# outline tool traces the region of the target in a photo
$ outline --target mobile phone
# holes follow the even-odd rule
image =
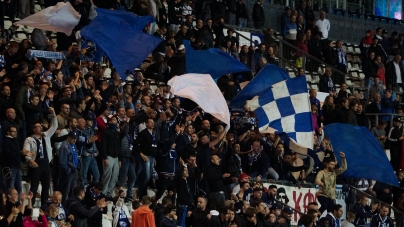
[[[33,217],[39,217],[39,208],[33,208],[33,209],[32,213]]]

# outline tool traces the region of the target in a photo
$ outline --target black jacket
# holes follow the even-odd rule
[[[116,130],[111,128],[112,127],[108,127],[102,132],[102,136],[100,154],[102,159],[107,159],[107,155],[114,158],[119,157],[121,150],[121,133]]]
[[[397,78],[396,72],[395,69],[394,61],[390,61],[386,66],[385,79],[386,77],[386,84],[390,84],[394,87],[396,86]],[[403,67],[401,63],[398,63],[401,73],[401,81],[404,82],[404,77],[403,73],[404,73]]]
[[[192,212],[191,216],[186,218],[186,226],[189,227],[206,227],[209,220],[207,217],[208,214],[210,214],[210,211],[206,209],[203,211],[202,211],[198,209],[194,209]]]
[[[376,59],[371,59],[368,57],[367,57],[363,59],[363,60],[362,66],[363,72],[367,78],[371,77],[375,77],[378,69],[378,65],[375,62]]]
[[[265,15],[263,7],[261,4],[262,3],[256,2],[253,7],[252,17],[254,22],[260,22],[264,23],[265,21]]]
[[[321,93],[322,92],[328,93],[335,90],[334,86],[335,86],[333,82],[331,77],[328,77],[324,75],[320,77],[319,85],[319,89]],[[331,87],[330,88],[328,84],[329,82],[333,83],[333,86]]]
[[[24,157],[21,153],[17,139],[6,136],[3,140],[2,149],[3,157],[1,161],[3,165],[3,167],[11,167],[19,169],[21,168],[21,162],[24,161]]]
[[[156,157],[156,155],[158,151],[157,147],[155,145],[154,147],[153,139],[152,135],[149,132],[147,128],[141,131],[136,139],[136,151],[143,154],[147,156]],[[155,137],[156,143],[156,145],[158,144],[157,137]]]
[[[206,175],[210,190],[210,192],[218,192],[223,191],[221,192],[226,192],[225,179],[223,178],[223,174],[221,170],[221,166],[219,165],[211,164],[208,168],[206,174]]]
[[[93,185],[90,185],[86,188],[85,197],[83,201],[84,204],[87,209],[90,209],[96,205],[97,200],[99,200],[105,198],[105,194],[101,193],[97,196],[92,197],[91,194],[92,194],[91,191],[95,184],[91,184]],[[108,210],[107,207],[102,209],[102,211],[100,210],[93,215],[93,216],[88,219],[91,221],[98,222],[98,223],[102,222],[102,215],[107,213]]]
[[[88,218],[89,218],[93,217],[96,213],[100,211],[99,207],[95,206],[90,209],[86,209],[85,205],[78,198],[75,197],[67,201],[67,205],[70,215],[71,213],[74,217],[74,222],[73,220],[72,226],[85,227],[89,226],[88,225]]]

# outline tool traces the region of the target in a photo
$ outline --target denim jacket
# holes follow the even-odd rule
[[[61,171],[61,175],[64,174],[74,173],[75,171],[80,169],[80,159],[78,159],[78,163],[77,167],[75,167],[73,159],[73,154],[70,146],[68,141],[67,140],[63,142],[62,143],[62,144],[59,151],[59,162]],[[76,151],[77,153],[77,149],[76,147]]]

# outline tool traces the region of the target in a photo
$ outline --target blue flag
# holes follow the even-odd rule
[[[296,77],[281,82],[272,86],[269,90],[256,99],[249,100],[245,103],[248,109],[257,115],[259,131],[264,133],[268,128],[272,128],[280,132],[285,132],[289,138],[294,139],[299,144],[307,148],[312,148],[314,141],[309,97],[307,91],[306,77]]]
[[[155,22],[155,18],[151,16],[139,16],[131,12],[128,12],[120,10],[112,10],[97,8],[96,10],[97,14],[97,18],[100,17],[106,18],[109,20],[121,25],[128,25],[135,30],[139,31],[143,30],[146,25],[150,23]]]
[[[82,37],[81,42],[81,60],[93,62],[101,62],[103,55],[104,57],[104,52],[101,48],[91,41],[87,39],[84,37]]]
[[[256,96],[259,96],[264,93],[270,89],[272,85],[282,81],[290,78],[285,70],[275,65],[268,64],[263,67],[255,77],[248,83],[246,87],[243,88],[231,102],[230,105],[231,108],[238,107],[244,107],[245,101],[251,99]]]
[[[125,80],[127,76],[125,71],[129,70],[131,72],[142,63],[145,58],[149,55],[162,40],[161,38],[160,38],[143,33],[139,30],[134,28],[134,24],[129,24],[129,22],[135,21],[139,18],[132,14],[135,19],[131,20],[127,18],[126,12],[109,10],[115,17],[102,16],[98,16],[87,26],[81,30],[81,35],[95,43],[105,51],[122,79]],[[121,21],[127,21],[124,23],[117,23],[120,14],[122,14]]]
[[[358,126],[353,126],[349,124],[340,124],[337,123],[328,125],[323,128],[326,136],[330,139],[335,155],[341,164],[340,158],[338,153],[341,151],[345,153],[347,161],[348,168],[341,176],[345,178],[367,178],[388,184],[399,187],[399,182],[387,157],[385,152],[376,139],[367,128]]]
[[[186,53],[186,73],[210,74],[213,79],[217,79],[223,75],[228,74],[239,72],[243,72],[250,71],[250,69],[233,57],[219,49],[213,48],[206,50],[195,50],[190,46],[190,42],[184,39],[183,43],[185,47]]]

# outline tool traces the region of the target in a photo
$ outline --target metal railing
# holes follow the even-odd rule
[[[322,70],[326,67],[330,67],[332,69],[334,78],[341,78],[340,82],[345,82],[347,75],[346,73],[340,71],[334,67],[315,57],[284,40],[280,38],[271,36],[272,42],[271,47],[274,43],[278,49],[276,56],[283,60],[283,62],[287,62],[287,64],[296,66],[298,68],[302,68],[306,71],[313,73],[317,73],[320,66]],[[243,35],[238,31],[242,30],[257,34],[265,35],[262,30],[255,29],[249,28],[242,28],[234,26],[226,25],[225,24],[225,28],[234,30],[237,38],[241,37],[254,43],[254,41]],[[299,59],[301,62],[297,63]]]
[[[350,17],[349,11],[355,11],[349,9],[345,9],[345,15],[327,14],[326,18],[330,20],[331,28],[329,35],[329,39],[336,40],[341,40],[345,43],[359,44],[361,38],[365,36],[365,31],[369,29],[375,30],[378,27],[385,29],[390,33],[396,31],[399,33],[404,33],[404,26],[397,24],[383,23],[382,20],[376,21],[364,17],[363,10],[360,10],[358,18]],[[278,32],[281,31],[281,16],[284,12],[284,8],[289,2],[289,6],[294,7],[293,2],[295,1],[273,0],[268,3],[264,3],[263,5],[266,18],[264,28],[271,28]],[[245,3],[247,8],[247,12],[249,16],[247,26],[253,29],[253,21],[251,15],[253,6],[256,0],[247,0]],[[315,12],[316,18],[318,18],[318,12]],[[323,9],[320,6],[318,10]]]
[[[391,205],[391,204],[386,203],[379,199],[374,196],[367,193],[349,184],[347,184],[350,188],[355,190],[358,194],[362,194],[371,199],[387,206],[395,212],[393,213],[397,213],[404,214],[404,212],[399,210],[396,208],[392,206]]]
[[[404,117],[404,114],[385,113],[366,113],[367,116],[370,116],[369,119],[371,123],[372,126],[377,126],[379,122],[379,117],[382,116],[388,116],[390,117],[389,122],[388,121],[390,127],[394,126],[393,125],[393,118],[396,117]],[[401,102],[400,105],[402,105]]]

